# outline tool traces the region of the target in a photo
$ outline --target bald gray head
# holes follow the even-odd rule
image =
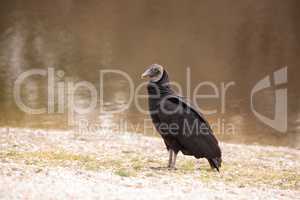
[[[147,79],[151,81],[152,82],[157,82],[161,79],[163,75],[164,69],[161,65],[157,64],[153,64],[149,66],[146,70],[141,76],[143,79]]]

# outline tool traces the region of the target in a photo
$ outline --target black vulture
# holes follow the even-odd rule
[[[177,155],[180,150],[185,155],[193,156],[198,159],[201,158],[206,158],[213,169],[216,168],[218,172],[222,162],[221,155],[221,150],[219,146],[218,141],[214,135],[210,125],[200,112],[182,97],[176,94],[174,90],[171,89],[167,71],[162,66],[157,64],[153,64],[147,68],[145,72],[142,74],[142,78],[145,78],[149,79],[147,88],[148,92],[148,101],[150,114],[155,127],[163,139],[167,149],[169,152],[169,157],[168,168],[174,169]]]

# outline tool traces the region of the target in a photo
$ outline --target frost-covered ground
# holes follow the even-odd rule
[[[163,143],[159,138],[145,136],[131,133],[118,134],[106,133],[78,135],[72,132],[56,131],[43,132],[26,129],[12,129],[2,128],[0,132],[0,199],[147,199],[292,199],[300,198],[300,150],[281,147],[267,147],[221,143],[224,161],[220,173],[210,170],[207,160],[196,160],[190,157],[179,155],[177,162],[177,170],[171,171],[165,168],[168,156]]]

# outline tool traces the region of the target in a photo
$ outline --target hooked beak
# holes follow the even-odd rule
[[[141,76],[142,79],[145,79],[151,76],[151,70],[149,69],[147,69]]]

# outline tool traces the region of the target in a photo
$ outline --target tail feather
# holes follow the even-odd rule
[[[222,161],[221,157],[218,158],[208,159],[209,163],[212,168],[216,168],[219,173],[219,168],[221,167],[221,163]]]

